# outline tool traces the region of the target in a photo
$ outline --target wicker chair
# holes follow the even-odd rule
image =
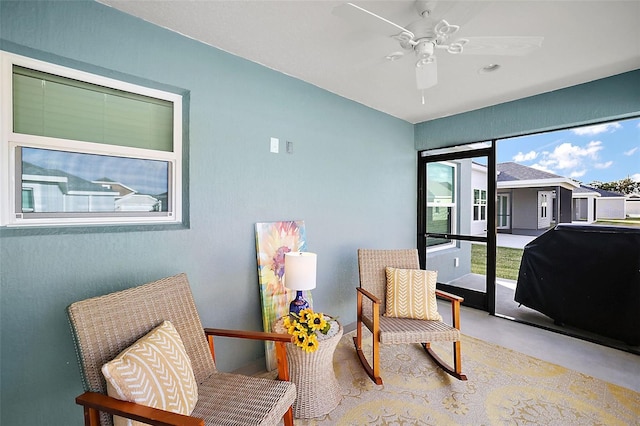
[[[112,425],[113,414],[153,425],[255,425],[278,424],[283,417],[285,425],[293,425],[292,405],[296,395],[295,385],[288,381],[288,369],[284,344],[291,341],[291,336],[283,334],[213,329],[202,327],[186,275],[180,274],[137,287],[71,304],[67,310],[78,355],[85,393],[76,398],[76,402],[84,407],[85,425]],[[190,417],[112,398],[106,395],[106,383],[101,372],[102,366],[165,320],[171,321],[180,335],[191,362],[198,388],[198,401]],[[214,335],[275,341],[278,361],[279,381],[219,372],[215,367]]]
[[[396,250],[381,250],[359,249],[358,254],[360,285],[357,289],[357,317],[356,334],[354,341],[358,356],[369,377],[378,385],[382,384],[380,373],[380,344],[421,343],[428,355],[447,373],[461,380],[467,379],[461,370],[460,325],[459,309],[462,298],[436,289],[436,296],[451,301],[453,326],[440,321],[431,321],[381,316],[385,312],[386,282],[385,267],[392,267],[406,269],[419,269],[418,251],[414,249]],[[453,368],[445,362],[430,348],[430,343],[438,341],[453,341]],[[372,366],[367,360],[362,349],[363,323],[372,333],[373,344],[372,357]],[[363,297],[371,302],[363,304]]]

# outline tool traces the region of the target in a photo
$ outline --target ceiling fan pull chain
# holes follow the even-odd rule
[[[424,89],[421,90],[422,100],[422,105],[426,105],[425,104]]]

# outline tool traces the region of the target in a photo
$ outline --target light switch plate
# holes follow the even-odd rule
[[[279,151],[279,139],[277,138],[273,138],[273,136],[270,140],[270,152],[273,153],[278,153]]]

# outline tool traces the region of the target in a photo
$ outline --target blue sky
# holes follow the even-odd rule
[[[628,177],[640,183],[640,118],[628,120],[611,122],[596,125],[502,140],[497,144],[497,159],[499,163],[513,161],[531,167],[574,179],[586,184],[596,181],[606,182],[617,181]]]

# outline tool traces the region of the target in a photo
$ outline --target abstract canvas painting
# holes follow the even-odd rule
[[[306,251],[306,238],[304,221],[288,221],[256,223],[256,243],[257,261],[260,290],[264,331],[272,332],[272,323],[289,312],[289,303],[295,296],[295,292],[284,287],[284,258],[286,252]],[[266,365],[268,372],[278,367],[275,355],[275,345],[271,342],[265,342]],[[311,294],[304,294],[305,299],[312,305]]]

